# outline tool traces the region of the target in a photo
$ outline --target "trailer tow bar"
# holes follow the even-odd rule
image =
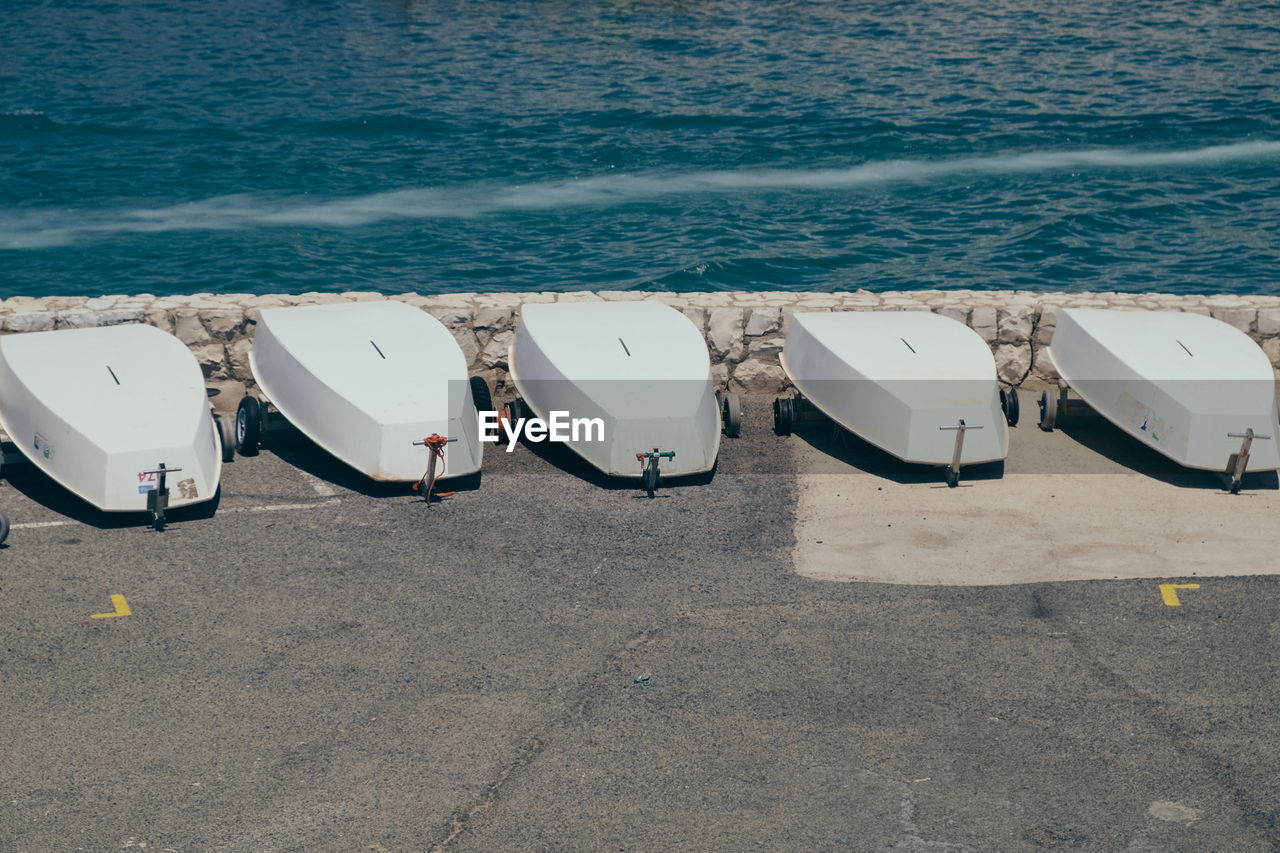
[[[151,520],[151,526],[157,531],[163,531],[166,522],[165,513],[168,506],[169,491],[166,484],[166,477],[167,473],[181,472],[181,468],[168,468],[164,463],[160,463],[158,469],[142,472],[146,474],[159,474],[158,486],[147,492],[146,507]]]
[[[947,485],[952,488],[957,487],[959,480],[960,464],[965,432],[969,430],[983,429],[983,425],[966,425],[964,419],[960,419],[957,426],[940,426],[940,431],[946,431],[951,430],[956,431],[956,437],[952,462],[947,466],[945,476]]]
[[[437,479],[444,474],[445,466],[443,462],[445,444],[456,441],[456,439],[433,434],[423,439],[412,442],[414,446],[426,446],[429,452],[429,457],[427,471],[419,481],[412,486],[412,490],[422,492],[429,509],[433,496],[441,498],[452,496],[454,492],[442,492],[438,494],[433,493],[434,486]],[[440,470],[437,474],[437,461],[441,462]]]
[[[1243,439],[1240,450],[1229,458],[1226,472],[1229,478],[1228,490],[1232,494],[1239,493],[1249,457],[1252,441],[1256,439],[1270,440],[1272,436],[1255,434],[1252,428],[1248,428],[1244,433],[1229,433],[1226,437]]]
[[[674,451],[661,452],[657,447],[651,452],[636,453],[636,457],[641,466],[642,486],[646,491],[649,498],[653,498],[655,490],[658,484],[660,475],[659,466],[660,459],[674,460],[675,455]]]

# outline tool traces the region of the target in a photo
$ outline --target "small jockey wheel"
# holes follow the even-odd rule
[[[660,478],[659,464],[661,459],[673,460],[675,455],[674,451],[662,452],[657,447],[651,452],[637,453],[636,457],[642,467],[642,485],[649,498],[653,498]]]

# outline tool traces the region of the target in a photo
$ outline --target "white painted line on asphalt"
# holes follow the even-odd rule
[[[304,510],[339,504],[342,500],[335,498],[329,500],[306,503],[282,504],[224,508],[220,509],[219,513],[252,512],[264,512],[298,510]]]
[[[18,523],[11,525],[11,529],[26,529],[50,527],[63,526],[72,523],[68,521],[49,521],[47,522],[40,522]]]

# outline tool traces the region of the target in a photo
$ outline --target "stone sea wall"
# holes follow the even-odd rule
[[[1049,378],[1046,360],[1036,356],[1050,341],[1060,308],[1089,307],[1190,311],[1212,316],[1244,331],[1259,343],[1274,366],[1280,366],[1280,297],[1259,296],[1090,293],[1039,293],[1022,291],[798,292],[711,292],[683,293],[618,291],[556,293],[478,293],[385,295],[365,292],[255,295],[198,293],[190,296],[15,297],[0,301],[0,334],[144,322],[171,332],[192,349],[210,384],[253,384],[248,360],[254,328],[261,308],[392,299],[412,304],[440,319],[456,337],[474,373],[486,376],[500,393],[507,383],[507,355],[519,306],[524,303],[555,302],[657,300],[681,310],[706,336],[716,380],[743,394],[771,394],[786,385],[778,359],[788,314],[798,311],[887,310],[932,311],[968,324],[991,345],[1000,379],[1012,385],[1037,385]]]

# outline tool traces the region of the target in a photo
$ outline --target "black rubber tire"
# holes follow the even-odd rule
[[[161,514],[150,511],[150,525],[155,531],[159,532],[163,531],[165,524],[165,517]]]
[[[1019,421],[1020,409],[1019,396],[1016,388],[1011,387],[1007,389],[1003,388],[1000,389],[1000,398],[1002,409],[1005,415],[1007,423],[1010,427],[1016,427]]]
[[[10,523],[8,517],[4,512],[0,511],[0,543],[2,543],[6,540],[10,530]]]
[[[229,463],[234,461],[235,453],[235,430],[230,421],[218,414],[213,414],[215,429],[219,438],[223,463]]]
[[[256,456],[261,445],[262,408],[257,398],[252,396],[245,396],[238,405],[235,426],[235,450],[244,456]]]
[[[737,395],[732,393],[726,393],[723,398],[722,417],[722,428],[725,436],[736,439],[741,433],[741,404]]]
[[[522,398],[516,397],[506,405],[509,419],[514,422],[526,416],[526,408]]]
[[[959,478],[957,473],[949,467],[945,471],[945,480],[948,487],[955,488],[958,486]]]
[[[1229,492],[1234,495],[1234,494],[1238,494],[1242,486],[1242,482],[1232,480],[1229,486]],[[2,537],[0,537],[0,541],[3,541]]]
[[[776,397],[773,404],[774,420],[774,430],[777,435],[784,436],[792,434],[794,426],[795,414],[794,400],[790,397]]]
[[[1039,428],[1044,431],[1049,432],[1053,431],[1056,422],[1059,394],[1058,389],[1051,387],[1042,392],[1039,402]]]
[[[469,381],[474,404],[477,412],[493,411],[492,395],[486,381],[482,377],[476,376],[472,376]]]

